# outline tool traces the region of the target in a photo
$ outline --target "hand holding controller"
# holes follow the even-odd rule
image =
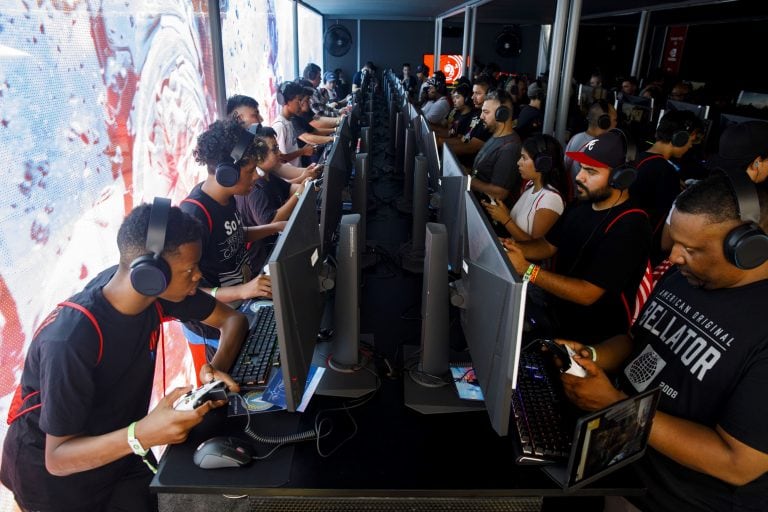
[[[182,396],[174,406],[174,410],[185,411],[190,411],[202,405],[209,400],[227,400],[227,389],[226,384],[222,381],[214,380],[188,392]]]
[[[576,353],[569,346],[556,343],[553,339],[540,339],[539,342],[561,360],[562,366],[559,371],[579,377],[586,377],[587,375],[586,370],[575,361],[572,356]]]
[[[587,376],[586,370],[573,359],[573,355],[575,355],[575,351],[571,347],[567,345],[563,345],[566,349],[569,361],[569,368],[564,372],[582,378]]]

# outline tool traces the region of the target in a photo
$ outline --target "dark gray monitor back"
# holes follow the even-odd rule
[[[443,174],[440,180],[440,199],[439,222],[445,225],[447,231],[448,245],[448,266],[450,271],[454,273],[460,273],[464,246],[464,234],[466,230],[465,193],[469,188],[469,176],[464,174],[460,165],[448,145],[443,145]]]
[[[320,327],[324,305],[319,283],[322,260],[320,256],[320,237],[317,220],[316,205],[317,193],[312,186],[306,188],[279,238],[268,262],[270,272],[281,362],[281,368],[285,390],[287,410],[293,412],[301,402]]]
[[[511,265],[481,206],[471,192],[465,192],[466,230],[467,241],[462,270],[462,280],[467,294],[465,307],[461,315],[462,326],[478,380],[484,396],[486,408],[493,428],[501,437],[508,433],[512,392],[516,385],[525,306],[525,286]]]
[[[343,137],[338,137],[334,142],[326,162],[326,169],[323,175],[320,220],[321,244],[321,252],[324,257],[331,253],[335,234],[342,216],[342,192],[349,178],[351,170],[351,164],[348,160]]]

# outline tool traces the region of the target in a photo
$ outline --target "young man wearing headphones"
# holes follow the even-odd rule
[[[277,134],[277,138],[280,150],[284,156],[284,161],[296,167],[300,167],[301,163],[300,156],[305,153],[299,148],[297,135],[291,119],[296,116],[300,115],[302,111],[302,100],[308,93],[301,84],[293,82],[287,81],[280,84],[276,95],[278,104],[281,105],[281,111],[272,124],[272,127]]]
[[[634,164],[637,170],[637,178],[630,188],[630,194],[636,205],[647,212],[653,231],[653,244],[651,261],[654,266],[665,258],[665,254],[661,249],[661,239],[664,222],[675,199],[683,188],[678,162],[692,147],[698,135],[704,132],[704,125],[693,112],[680,110],[667,112],[660,121],[656,131],[654,144],[647,150],[639,154]]]
[[[765,191],[754,186],[742,171],[729,175],[718,173],[687,188],[678,198],[669,229],[674,243],[669,260],[675,265],[660,278],[629,333],[611,338],[591,348],[569,341],[563,341],[577,352],[576,361],[588,372],[586,377],[578,378],[563,374],[562,380],[570,400],[584,410],[598,410],[629,395],[660,386],[662,393],[645,457],[635,464],[647,494],[629,499],[643,510],[663,511],[702,510],[768,510],[768,401],[764,400],[768,375],[768,324],[763,320],[768,303],[768,237],[758,224],[766,225],[768,210]],[[618,373],[620,378],[618,390],[607,377],[606,372]]]
[[[223,401],[208,402],[192,411],[176,411],[172,404],[191,388],[172,389],[148,414],[157,357],[163,357],[162,321],[195,319],[221,330],[221,347],[211,362],[200,370],[200,381],[223,380],[232,391],[239,387],[220,369],[231,366],[248,325],[245,317],[199,289],[202,227],[198,221],[160,197],[152,204],[137,206],[124,220],[117,234],[120,263],[99,273],[84,289],[56,307],[37,329],[29,347],[19,387],[9,412],[9,427],[3,449],[0,477],[23,510],[68,512],[86,510],[157,510],[156,497],[148,491],[155,464],[150,447],[182,442],[210,409],[227,404]]]
[[[444,79],[439,74],[434,77],[429,79],[427,83],[428,84],[427,91],[428,101],[422,107],[422,112],[428,122],[432,125],[441,125],[450,111],[451,107],[446,96],[446,87]]]
[[[207,167],[208,173],[206,180],[195,186],[181,205],[182,209],[199,220],[204,226],[202,257],[199,266],[203,275],[200,284],[201,288],[223,302],[237,306],[243,300],[259,296],[272,297],[269,276],[259,274],[261,269],[251,269],[248,259],[246,244],[272,235],[282,230],[286,222],[279,222],[257,226],[246,226],[236,206],[235,195],[247,195],[252,191],[259,176],[256,172],[257,161],[264,160],[269,147],[233,120],[214,122],[198,139],[194,155],[197,162]],[[199,322],[185,322],[184,331],[191,349],[196,369],[201,367],[212,358],[219,346],[219,331]]]
[[[609,336],[627,332],[633,314],[636,292],[647,267],[651,233],[646,214],[631,203],[627,189],[634,178],[634,168],[625,167],[626,143],[622,132],[613,129],[586,144],[583,150],[568,155],[582,165],[575,184],[578,202],[568,206],[545,237],[521,242],[503,241],[511,262],[519,274],[547,292],[552,299],[552,310],[559,325],[553,334],[587,343],[604,339]],[[543,270],[528,260],[541,261],[556,255],[553,271]]]
[[[604,100],[596,100],[589,106],[587,119],[588,125],[586,131],[575,134],[569,140],[565,149],[566,153],[579,151],[585,144],[606,132],[617,127],[617,113],[613,105]],[[580,164],[567,156],[565,158],[565,169],[573,180],[580,171]]]
[[[518,198],[520,186],[520,177],[517,165],[521,152],[521,141],[513,127],[513,121],[511,113],[512,103],[506,92],[502,91],[495,91],[487,94],[481,110],[481,119],[493,136],[481,147],[474,160],[472,168],[472,178],[470,182],[470,188],[477,193],[484,194],[497,201],[504,201],[511,196],[512,203]]]

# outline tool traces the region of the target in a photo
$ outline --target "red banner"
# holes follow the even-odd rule
[[[670,26],[668,29],[662,59],[662,69],[667,73],[671,75],[678,75],[687,33],[688,25],[682,26]]]

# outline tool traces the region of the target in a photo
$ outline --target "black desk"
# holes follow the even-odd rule
[[[472,506],[461,505],[463,510],[479,510],[518,503],[521,509],[537,510],[542,496],[563,496],[563,491],[538,468],[515,465],[510,439],[498,437],[491,428],[485,411],[446,415],[422,415],[403,405],[403,375],[385,376],[386,368],[378,360],[382,383],[380,389],[370,402],[351,411],[358,425],[358,433],[329,458],[320,457],[311,442],[285,447],[270,458],[241,468],[210,470],[199,469],[191,461],[194,448],[202,441],[215,435],[235,432],[242,437],[243,418],[226,419],[222,409],[212,412],[184,444],[170,447],[161,461],[159,471],[150,488],[157,493],[216,494],[257,496],[261,508],[269,499],[280,504],[276,509],[291,510],[284,499],[297,498],[303,500],[303,510],[342,510],[354,503],[352,510],[363,510],[361,498],[368,498],[375,508],[418,510],[419,500],[426,500],[430,510],[457,510],[463,500],[472,499]],[[376,349],[398,366],[402,365],[402,344],[418,344],[422,276],[399,271],[386,259],[364,275],[361,316],[361,332],[374,333]],[[397,195],[399,183],[386,177],[373,184],[380,206],[368,219],[368,240],[375,239],[394,258],[401,242],[405,241],[410,222],[387,203]],[[301,415],[282,412],[252,416],[252,427],[260,433],[293,432],[311,427],[317,411],[339,406],[342,399],[314,396],[307,412]],[[572,494],[582,496],[640,494],[630,467],[616,472]],[[335,434],[323,447],[326,451],[352,430],[344,414],[334,413],[333,417]],[[334,498],[346,498],[350,503],[342,504]]]

